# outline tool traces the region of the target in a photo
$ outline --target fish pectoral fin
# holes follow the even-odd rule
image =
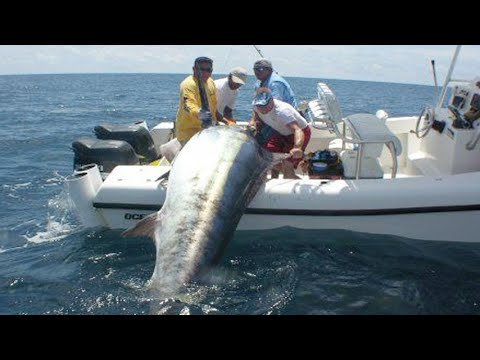
[[[143,219],[138,223],[134,226],[128,229],[121,234],[122,237],[150,237],[153,241],[155,238],[154,234],[157,221],[158,223],[157,217],[158,213],[154,213],[149,215]]]

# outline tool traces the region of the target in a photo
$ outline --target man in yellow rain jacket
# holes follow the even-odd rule
[[[180,86],[180,103],[176,118],[176,137],[183,146],[194,135],[202,129],[211,125],[217,125],[218,120],[216,109],[217,105],[216,92],[216,87],[211,77],[213,69],[213,61],[206,57],[200,57],[195,60],[193,70],[193,74],[185,79]],[[208,102],[202,106],[202,97],[198,79],[201,79],[205,95],[204,102]]]

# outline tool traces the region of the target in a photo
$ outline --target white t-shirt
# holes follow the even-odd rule
[[[276,99],[274,99],[274,105],[272,109],[269,113],[265,114],[260,113],[255,111],[261,120],[268,125],[281,134],[285,136],[291,135],[295,132],[289,127],[287,125],[295,121],[301,129],[305,129],[308,125],[307,121],[303,118],[295,108],[289,104]]]
[[[238,90],[232,90],[228,84],[228,77],[220,79],[214,81],[217,91],[217,111],[223,115],[226,106],[233,110],[235,106],[236,99],[238,94]]]

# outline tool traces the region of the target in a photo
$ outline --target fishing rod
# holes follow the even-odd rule
[[[198,62],[195,66],[196,70],[196,77],[198,81],[199,90],[200,94],[201,102],[201,109],[205,111],[209,111],[208,99],[207,98],[203,82],[201,78],[201,71]]]
[[[253,46],[257,52],[258,52],[261,57],[261,58],[265,58],[261,51],[260,50],[256,45],[253,45]],[[278,74],[278,71],[275,70],[274,72],[277,74]]]
[[[199,90],[200,94],[201,102],[201,111],[210,111],[209,106],[208,100],[203,82],[201,78],[201,72],[198,62],[195,66],[196,73],[196,77],[198,81]],[[202,126],[203,128],[208,127],[212,125],[213,119],[211,118],[208,124],[203,123],[203,119],[202,122]],[[223,123],[229,125],[227,124],[229,123],[222,119],[217,119],[217,121],[219,121]]]
[[[255,45],[252,46],[255,48],[255,49],[259,54],[263,59],[264,57],[259,48]]]
[[[205,89],[201,76],[201,71],[200,67],[198,63],[196,63],[195,66],[196,74],[195,74],[198,81],[198,85],[200,94],[201,102],[201,108],[200,112],[210,112],[208,100],[205,90]],[[200,118],[200,119],[202,123],[202,128],[207,128],[211,126],[212,126],[213,119],[212,118],[213,114],[210,114],[210,119],[206,119]]]

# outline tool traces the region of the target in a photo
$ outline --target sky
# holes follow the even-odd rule
[[[0,45],[0,75],[31,74],[102,73],[191,73],[194,59],[199,56],[208,56],[214,60],[214,74],[227,74],[232,67],[240,66],[245,68],[251,76],[253,63],[261,57],[252,45]],[[326,79],[358,80],[433,85],[433,74],[430,60],[435,60],[438,81],[441,85],[446,74],[455,49],[455,45],[257,45],[264,56],[272,61],[274,68],[281,75],[287,77],[304,77]],[[463,46],[453,77],[468,80],[480,75],[480,45]]]

